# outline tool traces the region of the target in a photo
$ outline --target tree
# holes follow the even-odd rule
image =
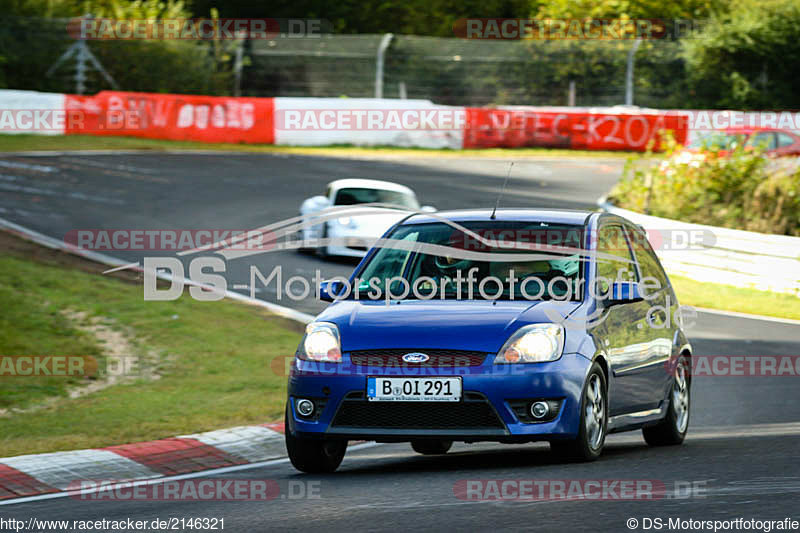
[[[794,0],[738,0],[730,11],[714,17],[705,29],[683,41],[690,86],[694,93],[692,98],[698,106],[713,108],[757,109],[797,109],[800,105],[800,94],[797,90],[798,59],[800,55],[800,5]]]

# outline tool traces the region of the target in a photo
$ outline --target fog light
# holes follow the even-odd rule
[[[537,401],[532,404],[530,408],[531,415],[535,418],[539,419],[543,418],[547,415],[549,411],[549,407],[547,403],[542,401]]]
[[[314,403],[307,399],[300,399],[296,401],[296,410],[299,415],[303,417],[307,417],[311,415],[314,411]]]

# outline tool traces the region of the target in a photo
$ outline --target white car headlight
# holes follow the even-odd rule
[[[306,327],[306,336],[304,340],[302,353],[298,354],[301,358],[314,361],[339,363],[342,359],[340,337],[338,329],[335,324],[326,322],[313,322]]]
[[[522,327],[511,336],[495,357],[495,364],[518,363],[530,363],[554,361],[560,358],[564,347],[565,335],[563,326],[559,324],[545,323],[547,324],[534,324]]]
[[[355,226],[354,220],[352,217],[344,216],[346,217],[341,217],[337,219],[338,224],[346,227]]]

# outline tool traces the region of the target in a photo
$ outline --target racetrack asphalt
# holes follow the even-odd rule
[[[684,447],[648,448],[639,432],[610,436],[602,459],[592,464],[562,464],[549,455],[546,444],[515,446],[492,444],[456,445],[447,457],[416,456],[407,444],[385,444],[348,453],[338,473],[326,476],[300,475],[285,460],[258,468],[216,475],[223,478],[276,480],[285,496],[290,484],[318,482],[319,498],[278,498],[269,502],[85,502],[67,498],[0,507],[0,517],[60,519],[225,517],[225,530],[250,531],[317,528],[328,530],[391,530],[498,529],[627,531],[626,519],[637,518],[640,531],[645,517],[715,520],[742,518],[800,519],[800,390],[798,377],[697,377],[693,385],[691,430]],[[179,154],[145,153],[109,155],[0,156],[0,217],[59,239],[72,229],[249,229],[297,215],[302,199],[322,192],[330,180],[347,177],[386,179],[406,184],[416,190],[422,203],[445,209],[492,206],[507,169],[507,161],[483,159],[396,158],[367,160],[271,154]],[[457,499],[452,488],[459,480],[502,479],[657,480],[669,489],[694,484],[702,489],[691,497],[635,501],[469,502]],[[516,162],[501,206],[510,207],[593,208],[596,198],[607,192],[620,175],[621,160],[524,159]],[[697,355],[800,355],[800,326],[701,312],[688,333]],[[285,278],[298,274],[309,276],[318,268],[324,277],[349,274],[354,262],[329,260],[294,252],[274,252],[256,256],[256,264],[264,274],[281,264]],[[275,292],[262,289],[255,296],[314,314],[323,307],[318,301],[277,301]],[[227,283],[249,283],[249,261],[228,261]],[[134,263],[152,252],[103,252]]]

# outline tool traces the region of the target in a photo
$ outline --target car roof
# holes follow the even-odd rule
[[[330,182],[329,185],[333,190],[338,190],[344,188],[358,188],[375,189],[401,192],[414,195],[413,190],[406,186],[399,184],[387,181],[367,179],[361,179],[347,178],[345,179],[340,179]]]
[[[526,221],[570,225],[584,225],[593,212],[584,210],[568,210],[525,208],[504,208],[497,209],[495,219],[501,221]],[[492,212],[491,208],[473,209],[441,211],[430,214],[414,214],[405,219],[403,224],[410,224],[436,222],[443,218],[455,222],[483,221],[489,219]]]

